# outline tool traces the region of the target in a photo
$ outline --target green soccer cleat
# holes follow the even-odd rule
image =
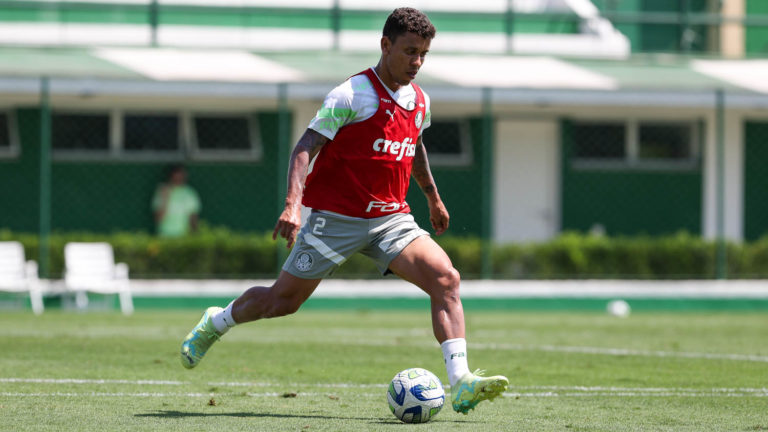
[[[213,343],[220,339],[221,335],[215,328],[212,321],[211,316],[224,309],[218,307],[209,307],[205,312],[198,323],[186,337],[181,346],[180,359],[183,366],[188,369],[196,367]]]
[[[481,401],[487,400],[491,401],[502,394],[506,390],[509,383],[508,379],[503,376],[496,376],[486,377],[482,376],[484,372],[477,369],[474,373],[467,373],[458,380],[451,388],[452,406],[455,411],[466,415],[469,411],[474,409]]]

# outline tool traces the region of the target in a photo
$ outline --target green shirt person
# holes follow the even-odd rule
[[[161,184],[156,190],[152,202],[152,208],[155,219],[157,234],[162,237],[180,237],[197,230],[198,216],[201,209],[201,201],[196,191],[186,183],[187,176],[186,169],[180,165],[171,166],[168,182]]]

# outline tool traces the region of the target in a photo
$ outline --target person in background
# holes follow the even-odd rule
[[[162,237],[178,237],[186,235],[197,230],[198,216],[201,209],[201,202],[198,194],[192,187],[187,184],[187,172],[183,165],[177,164],[169,167],[168,172],[167,182],[159,185],[155,192],[152,202],[152,208],[155,220],[157,234]]]

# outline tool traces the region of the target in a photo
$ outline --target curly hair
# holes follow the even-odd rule
[[[408,32],[414,33],[425,39],[433,39],[436,33],[436,29],[427,16],[419,10],[408,7],[402,7],[396,9],[390,14],[385,23],[383,30],[383,36],[387,37],[394,43],[397,37]]]

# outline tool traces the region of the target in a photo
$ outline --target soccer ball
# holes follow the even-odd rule
[[[387,398],[391,411],[397,418],[406,423],[426,423],[438,413],[444,405],[445,393],[441,382],[434,374],[427,370],[420,368],[412,368],[401,371],[393,378],[388,389]]]
[[[626,301],[622,300],[613,300],[608,303],[606,308],[607,308],[608,313],[614,316],[620,317],[624,318],[629,316],[631,309],[629,305]]]

